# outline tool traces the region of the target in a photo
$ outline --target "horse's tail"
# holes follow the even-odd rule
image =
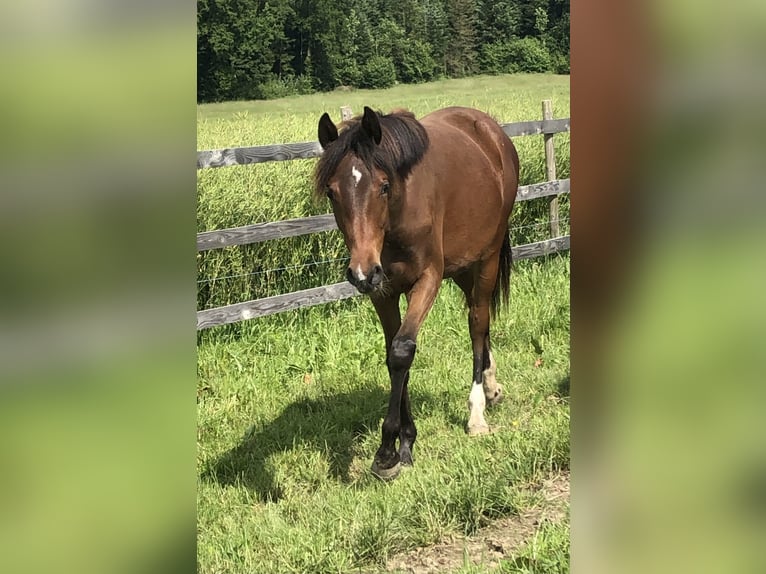
[[[499,257],[499,264],[495,287],[492,295],[491,308],[492,318],[496,316],[501,302],[507,306],[509,301],[510,287],[510,279],[512,264],[512,251],[510,239],[510,229],[507,228],[503,241]]]

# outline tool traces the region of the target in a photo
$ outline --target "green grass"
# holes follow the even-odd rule
[[[568,521],[563,521],[558,523],[544,522],[540,528],[517,556],[511,559],[502,561],[499,570],[499,574],[568,574],[570,570],[569,557],[569,546],[570,530]]]
[[[569,113],[569,76],[544,74],[515,74],[494,76],[476,76],[460,79],[451,79],[422,84],[402,84],[385,90],[367,90],[363,89],[339,90],[271,100],[241,101],[198,105],[198,123],[213,120],[231,120],[238,114],[246,113],[261,121],[271,121],[284,115],[315,115],[317,109],[330,112],[336,118],[342,105],[348,105],[360,112],[363,105],[384,109],[404,104],[418,115],[457,103],[482,108],[490,114],[512,113],[510,116],[496,116],[506,122],[521,121],[541,117],[540,99],[553,99],[554,113],[557,117],[567,117]],[[299,123],[280,126],[281,132],[286,138],[297,138],[315,139],[315,125],[310,126],[308,131],[299,127]],[[528,101],[532,103],[530,116],[515,115],[525,112],[523,108],[509,108],[508,104]],[[235,145],[253,145],[274,143],[263,134],[257,142],[241,139]],[[223,141],[217,147],[229,147],[233,142]]]
[[[340,107],[349,104],[356,113],[366,105],[386,111],[401,107],[410,109],[419,116],[448,105],[467,105],[486,111],[502,122],[524,121],[541,118],[541,100],[552,99],[555,117],[569,117],[569,76],[521,75],[483,76],[418,85],[401,85],[387,90],[320,93],[277,100],[198,105],[198,150],[315,140],[318,118],[326,110],[338,121]],[[345,267],[346,250],[339,233],[333,232],[268,242],[254,245],[214,250],[198,254],[198,308],[208,308],[336,282]],[[197,214],[198,232],[327,213],[330,207],[325,203],[314,203],[311,198],[311,175],[316,159],[199,170],[197,188],[198,210]],[[517,203],[512,219],[513,243],[517,245],[547,238],[548,200],[542,199]],[[522,185],[545,180],[544,148],[541,135],[514,138],[520,157]],[[558,178],[569,177],[569,133],[555,136]],[[568,233],[569,196],[561,196],[562,233]]]
[[[413,547],[431,544],[449,534],[470,534],[497,517],[519,513],[537,501],[529,489],[569,463],[569,257],[556,256],[519,263],[512,279],[512,303],[492,326],[493,346],[498,365],[498,380],[507,391],[504,403],[487,412],[493,435],[471,439],[465,434],[471,358],[464,303],[457,287],[446,281],[421,333],[409,383],[419,437],[415,447],[415,466],[389,485],[379,482],[368,472],[378,441],[389,393],[382,334],[370,302],[361,298],[250,321],[251,328],[236,335],[203,336],[199,348],[198,417],[198,556],[200,572],[348,572],[360,567],[374,571],[384,566],[387,556]],[[558,543],[551,551],[538,550],[547,561],[566,561]],[[520,559],[508,572],[547,571],[521,568],[539,563]],[[537,367],[533,340],[543,348],[543,364]]]

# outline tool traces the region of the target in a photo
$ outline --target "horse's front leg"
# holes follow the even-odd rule
[[[401,326],[401,316],[399,306],[400,295],[384,296],[373,296],[371,298],[381,323],[385,337],[386,361],[389,377],[393,376],[391,371],[390,356],[394,338]],[[412,451],[417,435],[417,430],[412,417],[408,390],[409,370],[405,376],[402,387],[400,410],[399,455],[401,465],[413,465]]]
[[[372,466],[372,472],[381,479],[388,480],[395,478],[400,471],[401,463],[412,464],[411,450],[416,436],[415,426],[410,413],[408,393],[406,389],[409,377],[409,370],[415,355],[417,334],[433,303],[441,282],[441,274],[439,270],[429,268],[418,280],[407,295],[408,308],[403,321],[390,342],[386,333],[387,351],[387,362],[391,383],[391,392],[387,414],[382,424],[382,440]],[[389,303],[375,303],[385,331],[387,327],[380,310],[385,310],[385,316],[389,318],[389,328],[395,323],[390,318],[393,313]],[[396,438],[400,438],[400,450],[396,449]]]

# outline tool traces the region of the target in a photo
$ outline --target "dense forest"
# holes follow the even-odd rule
[[[569,72],[569,0],[198,0],[197,25],[198,102],[269,98],[334,89],[338,87],[383,88],[398,83],[418,83],[446,77],[462,77],[480,73],[491,74],[515,72]]]

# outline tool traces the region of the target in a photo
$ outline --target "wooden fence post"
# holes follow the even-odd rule
[[[340,108],[341,116],[341,121],[345,121],[350,120],[353,116],[352,110],[350,106],[343,106]]]
[[[545,157],[546,165],[546,177],[548,181],[556,180],[555,150],[553,138],[555,134],[544,134]],[[559,228],[559,218],[558,195],[551,200],[549,207],[549,213],[551,237],[558,237],[560,233]],[[542,100],[543,121],[553,119],[551,100]]]

